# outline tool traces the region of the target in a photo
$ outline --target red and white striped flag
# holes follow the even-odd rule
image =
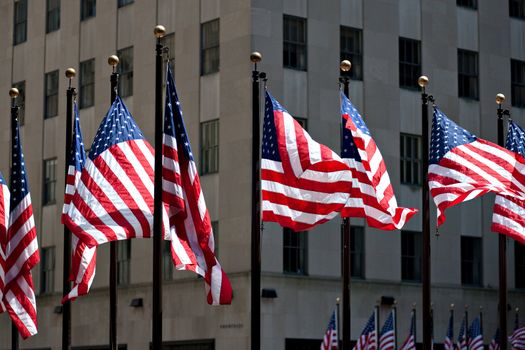
[[[207,209],[189,139],[185,127],[181,108],[171,71],[168,65],[167,72],[165,117],[163,148],[163,201],[168,207],[171,237],[171,252],[176,268],[180,270],[190,270],[204,277],[207,289],[207,302],[213,305],[230,304],[232,299],[232,289],[228,278],[222,269],[214,253],[214,239],[210,216]]]
[[[498,194],[511,196],[521,200],[525,200],[525,159],[520,155],[487,141],[478,138],[448,119],[436,106],[434,110],[430,151],[430,165],[428,170],[429,188],[438,209],[438,225],[442,224],[445,220],[444,212],[447,208],[472,199],[490,192]]]
[[[383,158],[370,132],[359,113],[346,96],[341,92],[341,111],[343,127],[341,157],[352,170],[352,180],[353,184],[350,197],[340,215],[344,217],[362,217],[366,219],[369,226],[385,230],[401,229],[408,220],[416,213],[418,209],[398,207],[397,202]]]
[[[339,348],[338,343],[338,327],[337,322],[336,311],[334,310],[331,317],[320,347],[320,350],[336,350]]]
[[[379,342],[379,350],[395,350],[395,342],[394,311],[391,311],[383,326],[380,333]]]
[[[374,311],[368,320],[366,325],[361,334],[357,340],[355,345],[352,350],[378,350],[378,341],[376,329],[376,314]]]
[[[4,178],[0,172],[0,313],[4,312],[6,311],[4,303],[5,276],[6,268],[6,256],[5,254],[7,242],[7,231],[9,223],[10,193]]]
[[[327,147],[316,142],[270,94],[266,92],[265,114],[263,131],[261,173],[262,205],[262,215],[263,221],[273,221],[297,231],[303,231],[334,218],[344,206],[348,199],[351,186],[351,172],[349,168],[336,153]]]
[[[72,235],[71,243],[72,249],[70,279],[73,283],[71,291],[62,299],[62,303],[68,300],[73,300],[77,297],[87,294],[94,279],[96,266],[96,247],[89,247],[76,236]],[[69,206],[79,182],[82,170],[86,161],[85,152],[80,125],[79,115],[76,101],[74,104],[74,121],[72,142],[70,152],[70,157],[68,160],[68,175],[66,179],[66,185],[64,198],[63,215],[63,220],[68,212]]]
[[[10,209],[8,230],[5,251],[5,273],[4,304],[13,322],[24,339],[37,333],[37,316],[36,303],[31,270],[40,260],[33,212],[27,179],[24,159],[20,139],[18,122],[15,126],[15,132],[12,149],[12,163],[10,181]]]
[[[416,348],[416,341],[414,336],[416,324],[416,319],[415,312],[413,309],[412,313],[410,330],[409,334],[399,349],[400,350],[415,350]]]
[[[525,327],[523,327],[515,329],[511,336],[509,337],[509,341],[511,344],[513,349],[524,350],[525,348]]]

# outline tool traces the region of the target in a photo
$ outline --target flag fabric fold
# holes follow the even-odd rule
[[[394,321],[394,315],[393,311],[391,311],[384,324],[382,328],[380,333],[379,344],[379,350],[392,350],[395,348],[395,344]]]
[[[355,345],[352,350],[378,350],[377,342],[376,321],[376,316],[374,311],[366,323],[366,324],[361,334],[357,340]]]
[[[262,147],[261,174],[262,204],[262,215],[263,221],[273,221],[297,231],[302,231],[310,229],[335,217],[344,206],[348,199],[351,186],[351,173],[349,168],[338,155],[326,146],[314,141],[311,137],[289,113],[266,91]]]
[[[172,258],[178,270],[190,270],[204,277],[206,284],[208,303],[213,305],[230,304],[232,299],[232,289],[229,279],[221,267],[214,253],[214,239],[210,216],[207,209],[189,139],[185,128],[182,111],[171,71],[168,65],[167,75],[163,149],[163,200],[167,208],[169,218],[171,247]]]
[[[407,337],[404,341],[399,350],[415,350],[416,348],[414,333],[415,331],[415,323],[416,321],[414,312],[412,312],[409,335]]]
[[[500,342],[501,340],[499,328],[497,328],[494,336],[492,339],[490,344],[489,345],[489,350],[500,350]]]
[[[4,178],[0,172],[0,313],[7,311],[4,304],[5,276],[6,270],[6,257],[5,253],[7,244],[7,236],[9,221],[9,211],[10,193]]]
[[[329,322],[327,329],[324,335],[322,343],[321,342],[320,350],[333,350],[339,348],[338,343],[338,327],[337,322],[336,311],[333,311],[332,315]]]
[[[468,349],[471,350],[483,350],[484,348],[483,342],[483,338],[481,322],[479,317],[476,317],[472,322],[469,331],[469,344]]]
[[[448,324],[447,331],[444,343],[444,350],[454,350],[454,329],[453,331],[454,323],[454,317],[453,310],[451,310]]]
[[[496,195],[493,211],[493,216],[491,228],[493,232],[504,234],[524,244],[525,244],[525,201],[509,196]],[[514,122],[513,120],[509,120],[509,125],[506,142],[506,149],[525,157],[525,130]]]
[[[4,299],[4,305],[23,339],[37,334],[37,309],[31,270],[40,260],[36,230],[23,153],[21,143],[18,123],[16,121],[14,139],[12,143],[12,161],[10,181],[10,208],[7,234],[4,251],[5,256]]]
[[[468,350],[467,337],[466,331],[467,332],[466,318],[464,317],[461,324],[457,340],[456,347],[457,350]]]
[[[483,195],[489,192],[493,192],[497,194],[512,196],[520,200],[525,200],[525,159],[517,154],[490,142],[478,138],[449,119],[435,106],[433,116],[430,151],[430,165],[428,171],[428,177],[430,192],[438,209],[438,226],[444,223],[445,219],[444,213],[447,208]]]
[[[73,283],[71,291],[62,299],[62,303],[68,300],[73,300],[77,297],[87,294],[94,279],[96,267],[96,247],[89,247],[76,236],[72,235],[71,241],[72,249],[70,279]],[[70,146],[70,156],[67,162],[68,172],[66,179],[66,183],[62,219],[64,220],[67,215],[70,204],[79,182],[84,165],[86,160],[85,151],[80,124],[78,108],[76,102],[74,104],[74,117],[72,143]]]
[[[398,207],[397,202],[384,160],[370,132],[359,113],[347,97],[341,91],[342,141],[341,157],[352,170],[352,181],[351,194],[340,214],[344,217],[362,217],[366,219],[369,226],[385,230],[401,229],[408,220],[416,213],[418,209]]]
[[[513,349],[525,350],[525,327],[522,327],[520,328],[515,329],[511,336],[509,337],[509,341],[511,344]]]

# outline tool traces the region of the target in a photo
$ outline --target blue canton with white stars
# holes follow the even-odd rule
[[[475,338],[483,334],[482,333],[482,332],[480,320],[478,317],[474,319],[469,330],[469,337],[471,338]]]
[[[279,110],[287,113],[285,109],[280,105],[278,101],[273,98],[268,92],[266,92],[265,103],[265,113],[263,129],[262,152],[262,158],[280,162],[281,160],[278,149],[278,144],[276,128],[274,118],[274,110]]]
[[[391,311],[381,331],[381,335],[382,335],[390,331],[393,331],[393,315]]]
[[[465,319],[463,319],[458,336],[458,338],[457,342],[460,343],[464,341],[465,341]]]
[[[10,203],[11,210],[15,209],[22,200],[29,192],[29,188],[27,180],[24,156],[21,145],[18,121],[17,120],[15,127],[16,128],[14,138],[12,145],[12,161],[10,181],[10,190],[11,194]]]
[[[336,317],[335,312],[333,312],[328,325],[327,330],[336,330]]]
[[[372,314],[367,323],[361,334],[361,335],[365,335],[375,330],[375,316],[376,315]]]
[[[167,71],[166,96],[165,107],[164,133],[168,135],[176,138],[179,148],[182,144],[182,150],[186,158],[190,161],[194,160],[188,135],[185,128],[181,106],[178,97],[172,73],[168,64]]]
[[[341,91],[341,115],[348,115],[359,130],[364,134],[371,136],[370,132],[363,120],[362,117],[354,106],[348,98]],[[356,160],[360,162],[361,160],[359,153],[354,141],[351,131],[345,127],[347,120],[342,117],[342,133],[343,139],[341,153],[342,158],[351,158]]]
[[[88,157],[93,160],[110,147],[119,143],[144,138],[140,129],[139,129],[130,113],[121,98],[118,95],[100,126],[94,140]]]
[[[429,160],[431,165],[439,163],[446,153],[456,147],[473,142],[478,138],[474,135],[462,128],[452,121],[436,107],[434,107],[431,135],[430,150]]]
[[[74,120],[72,145],[71,150],[71,154],[68,165],[70,166],[74,164],[76,171],[82,171],[86,158],[84,145],[80,126],[79,113],[77,105],[75,101],[74,108]]]
[[[525,130],[516,124],[514,121],[510,120],[506,142],[506,148],[511,151],[519,154],[525,157]]]

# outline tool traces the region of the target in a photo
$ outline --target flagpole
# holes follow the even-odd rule
[[[109,341],[109,350],[117,350],[117,304],[118,300],[117,295],[117,241],[110,241],[110,274],[109,279],[110,301],[110,312]],[[108,64],[113,67],[110,82],[111,82],[110,105],[113,103],[117,96],[117,90],[119,74],[116,71],[116,67],[119,62],[118,56],[113,55],[108,58]]]
[[[498,234],[499,272],[499,322],[500,334],[503,334],[500,346],[500,350],[507,350],[507,341],[506,337],[507,333],[507,257],[507,249],[506,236],[502,234]],[[502,109],[502,104],[505,100],[505,96],[500,93],[496,95],[496,102],[498,106],[497,111],[497,140],[499,146],[504,147],[504,134],[503,119],[504,115],[509,116],[510,112],[506,109]]]
[[[336,348],[340,349],[341,348],[340,337],[340,309],[339,311],[340,305],[340,299],[338,296],[336,299],[336,308],[337,334],[337,341],[338,347]]]
[[[16,126],[18,122],[18,114],[19,108],[16,103],[16,99],[19,95],[19,91],[15,88],[11,88],[9,92],[9,96],[11,97],[11,151],[13,148],[13,144],[15,136],[16,130]],[[12,333],[11,338],[12,346],[12,350],[19,350],[19,331],[13,321],[12,323]],[[12,188],[12,178],[10,178],[10,188]],[[11,155],[11,163],[12,161],[12,153]]]
[[[251,350],[259,350],[261,345],[261,332],[260,328],[261,324],[260,320],[261,314],[260,292],[261,284],[261,223],[260,182],[260,79],[261,73],[257,69],[257,65],[262,59],[262,55],[258,52],[254,52],[250,55],[250,59],[253,64],[252,79],[252,175],[251,236],[251,268],[252,272],[251,281]]]
[[[351,319],[351,294],[350,290],[351,284],[351,261],[350,257],[351,253],[350,228],[350,219],[347,217],[342,218],[341,230],[342,236],[342,252],[343,256],[342,261],[343,296],[342,294],[343,304],[343,325],[342,329],[343,333],[343,350],[350,350],[351,330],[350,317]],[[346,97],[349,98],[349,85],[350,79],[348,73],[351,68],[351,62],[347,60],[343,60],[340,64],[340,69],[342,73],[339,80],[343,85],[343,92]],[[344,125],[341,125],[341,137],[340,135],[341,151],[343,148],[343,131]]]
[[[152,323],[152,350],[160,350],[162,346],[162,237],[162,158],[163,136],[162,97],[162,60],[163,46],[160,39],[165,35],[166,31],[163,25],[157,25],[154,29],[154,34],[156,38],[155,77],[155,161],[154,184],[154,211],[153,234],[153,278]]]
[[[76,94],[75,88],[71,86],[72,79],[76,76],[76,71],[72,68],[68,68],[65,73],[65,75],[68,80],[68,87],[66,97],[66,129],[65,152],[65,181],[67,181],[68,173],[68,161],[71,156],[72,133],[73,103],[73,99]],[[63,245],[63,298],[70,292],[71,285],[69,277],[71,264],[71,233],[67,226],[63,224],[64,230]],[[63,303],[62,310],[62,350],[69,350],[71,347],[71,301],[68,300]]]
[[[428,103],[433,98],[426,93],[426,87],[430,81],[425,75],[418,78],[418,84],[422,90],[421,96],[422,100],[422,166],[423,170],[422,193],[422,276],[422,292],[423,350],[431,350],[431,319],[430,315],[431,303],[431,265],[430,256],[431,252],[430,243],[430,227],[429,204],[428,178],[429,156],[429,152],[428,148],[429,144],[428,115]]]

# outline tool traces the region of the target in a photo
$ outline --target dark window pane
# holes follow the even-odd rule
[[[81,20],[83,20],[96,16],[96,0],[81,0]]]
[[[134,2],[134,0],[118,0],[118,6],[119,8],[125,6]]]
[[[479,71],[478,68],[478,53],[476,52],[466,50],[458,49],[458,89],[459,97],[469,98],[471,99],[478,100],[479,99],[478,82]]]
[[[475,237],[461,236],[461,276],[462,284],[482,286],[482,261],[481,238]]]
[[[525,62],[517,60],[511,59],[511,100],[512,106],[524,108],[525,106]]]
[[[117,244],[117,281],[118,285],[126,285],[130,283],[130,271],[131,249],[131,240],[120,240]]]
[[[50,159],[44,160],[44,175],[43,198],[43,205],[54,204],[56,200],[55,191],[56,193],[56,184],[57,180],[56,176],[56,172],[57,158]]]
[[[174,264],[172,259],[171,250],[171,241],[164,241],[163,244],[164,244],[163,255],[163,280],[171,280],[173,277],[173,268]]]
[[[117,51],[117,55],[119,59],[118,69],[120,74],[119,79],[119,95],[124,98],[133,95],[133,47],[129,47]]]
[[[399,39],[399,75],[400,87],[404,88],[415,89],[419,89],[417,82],[418,79],[421,75],[421,45],[420,41],[401,37]]]
[[[406,281],[421,282],[421,232],[407,231],[401,231],[401,258],[402,280]]]
[[[422,174],[420,165],[422,161],[421,154],[421,137],[417,135],[406,134],[402,133],[400,136],[400,149],[401,151],[400,156],[401,184],[417,185],[417,186],[421,185]]]
[[[343,75],[346,74],[353,80],[363,80],[363,66],[362,57],[363,53],[362,36],[362,30],[350,27],[340,26],[340,60],[350,60],[352,65],[350,72],[342,72]]]
[[[56,70],[52,72],[46,73],[45,78],[45,105],[44,118],[48,118],[56,116],[58,113],[58,84],[59,86],[58,77],[60,71]]]
[[[515,288],[525,288],[525,246],[519,242],[515,241],[514,245],[515,251]]]
[[[519,19],[525,19],[525,1],[523,0],[509,0],[509,13],[510,17],[518,18]]]
[[[200,128],[201,152],[200,156],[201,172],[202,175],[211,173],[215,173],[219,171],[219,121],[220,120],[216,119],[211,121],[201,123]]]
[[[283,65],[285,68],[289,68],[301,70],[307,70],[307,35],[306,31],[307,27],[306,23],[306,19],[294,16],[284,15],[283,20]]]
[[[24,125],[25,121],[25,81],[21,81],[13,84],[13,87],[18,89],[19,93],[18,97],[16,99],[16,103],[19,108],[18,117],[19,124],[20,126]]]
[[[58,30],[60,27],[60,0],[47,0],[47,4],[46,25],[46,33],[47,33]]]
[[[296,232],[288,228],[283,228],[283,273],[306,275],[307,273],[307,232]]]
[[[27,9],[28,4],[27,0],[16,0],[14,4],[14,22],[13,41],[13,45],[16,45],[26,41],[27,39]]]
[[[351,226],[351,231],[350,229],[351,237],[350,245],[351,251],[351,277],[358,278],[364,278],[365,276],[364,272],[365,250],[365,243],[364,228],[360,226]]]
[[[43,294],[52,293],[54,290],[54,280],[55,258],[55,247],[45,247],[41,249],[41,263],[40,261],[41,270],[40,293]]]
[[[95,59],[91,59],[80,63],[80,67],[79,88],[80,92],[79,101],[80,108],[86,108],[94,105],[95,69]]]
[[[474,9],[477,9],[477,0],[457,0],[457,5],[463,7]]]
[[[219,71],[220,59],[220,23],[218,19],[201,24],[201,75],[211,74]]]

